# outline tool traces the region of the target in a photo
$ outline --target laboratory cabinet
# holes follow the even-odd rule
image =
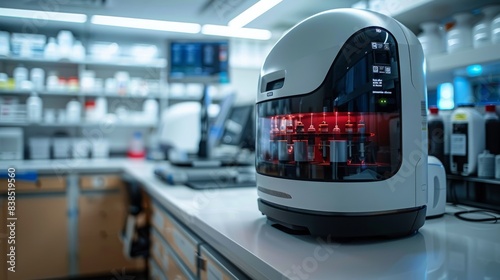
[[[12,216],[8,206],[7,186],[5,178],[1,180],[0,187],[2,191],[0,199],[1,212],[0,221],[14,222],[15,227],[11,229],[5,226],[0,227],[0,243],[1,247],[0,262],[0,279],[18,279],[22,280],[31,279],[63,277],[69,275],[68,242],[68,230],[67,207],[65,192],[66,185],[64,177],[49,176],[41,178],[37,181],[27,182],[19,181],[16,185],[15,208]],[[9,273],[7,268],[11,266],[7,262],[7,254],[10,254],[10,246],[15,246],[15,273]],[[14,236],[15,244],[9,244],[7,239],[10,235]],[[13,217],[17,220],[6,220]]]
[[[233,280],[238,279],[242,280],[246,279],[250,279],[245,275],[237,268],[225,258],[218,253],[214,248],[207,244],[202,244],[199,251],[200,257],[200,279],[203,280],[219,279],[222,280]]]
[[[139,258],[129,259],[125,254],[121,238],[122,231],[128,211],[125,186],[118,174],[70,174],[63,176],[56,176],[39,175],[37,180],[29,181],[17,180],[15,200],[15,248],[16,272],[12,273],[7,270],[9,265],[6,258],[10,248],[8,237],[11,233],[9,228],[4,226],[0,227],[0,279],[46,279],[99,275],[109,275],[125,271],[133,273],[145,271],[146,261]],[[0,219],[5,222],[10,216],[8,205],[7,179],[0,179]]]
[[[153,279],[200,279],[204,280],[213,279],[224,280],[249,279],[246,275],[198,236],[189,229],[189,225],[182,223],[157,202],[153,202],[152,207],[152,216],[151,221],[152,227],[150,237],[151,241],[149,267],[149,276]]]
[[[154,241],[160,241],[159,243],[153,242],[150,250],[155,251],[158,245],[163,248],[162,253],[167,253],[169,260],[174,252],[176,259],[180,260],[180,267],[185,267],[188,272],[186,277],[196,277],[198,273],[198,245],[202,242],[199,238],[193,234],[186,228],[179,223],[157,203],[153,203],[152,208],[152,222],[153,232],[152,236]],[[164,267],[164,268],[167,273],[170,267]],[[156,235],[153,233],[159,233]]]
[[[136,271],[142,269],[145,264],[143,259],[128,259],[124,254],[123,245],[121,239],[121,235],[127,215],[127,201],[126,194],[123,183],[117,175],[84,175],[80,177],[80,194],[78,200],[79,213],[78,220],[78,273],[83,275],[98,274],[104,274],[124,269]]]

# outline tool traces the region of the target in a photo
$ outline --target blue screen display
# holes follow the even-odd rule
[[[169,47],[169,72],[168,78],[170,82],[188,82],[211,83],[229,83],[229,43],[226,41],[203,42],[199,41],[171,41]]]

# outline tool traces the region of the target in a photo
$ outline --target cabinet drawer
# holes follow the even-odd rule
[[[178,260],[173,254],[169,252],[168,257],[169,267],[167,273],[167,279],[186,280],[193,280],[198,278],[193,277],[189,271],[189,270],[184,267],[181,261]]]
[[[67,202],[64,194],[55,194],[57,195],[25,196],[20,196],[16,198],[16,214],[15,229],[16,235],[15,244],[7,244],[7,237],[10,233],[6,223],[0,228],[0,260],[1,264],[0,279],[18,280],[35,279],[45,279],[66,278],[69,274],[68,241],[68,235]],[[8,249],[11,245],[15,245],[16,267],[16,272],[12,273],[7,270],[8,265],[7,260]],[[7,199],[0,197],[0,220],[5,221],[9,217],[7,209]]]
[[[142,259],[127,259],[123,252],[123,246],[117,232],[111,232],[103,230],[93,231],[96,235],[88,235],[85,237],[81,236],[79,239],[78,257],[79,267],[79,273],[83,275],[102,273],[108,273],[113,271],[120,272],[124,269],[129,270],[138,270],[143,269],[144,264]]]
[[[244,279],[246,280],[251,279],[246,276],[237,268],[230,262],[206,244],[202,244],[200,247],[200,257],[202,261],[200,272],[200,280],[233,280],[237,279],[240,280]]]
[[[15,186],[15,192],[28,192],[35,191],[33,192],[46,191],[64,191],[66,188],[66,177],[62,176],[39,176],[36,181],[31,181],[17,180],[14,182]],[[8,183],[7,179],[0,179],[0,193],[4,193],[8,191]]]
[[[79,224],[81,229],[98,229],[113,230],[116,232],[121,231],[125,223],[126,213],[126,202],[123,196],[119,193],[113,193],[109,194],[82,194],[79,199]]]
[[[197,275],[197,257],[198,245],[201,244],[201,240],[180,224],[171,216],[165,211],[157,205],[153,203],[153,224],[160,234],[172,249],[175,254],[181,259],[193,275]]]
[[[79,184],[81,189],[86,190],[92,190],[111,189],[115,189],[124,187],[124,183],[122,180],[120,175],[109,175],[85,175],[80,177],[80,182]]]
[[[169,265],[168,254],[166,250],[164,242],[159,234],[156,230],[152,230],[151,237],[151,243],[150,250],[152,258],[154,259],[157,265],[162,272],[166,272],[168,269]]]
[[[155,263],[162,274],[167,279],[180,279],[184,280],[193,279],[197,279],[187,266],[185,264],[176,254],[170,246],[161,236],[154,228],[151,235],[151,254]]]
[[[167,278],[166,276],[157,264],[153,259],[150,259],[149,262],[149,279],[154,280],[167,280]]]

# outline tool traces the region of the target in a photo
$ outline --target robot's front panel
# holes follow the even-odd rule
[[[387,179],[397,172],[401,164],[401,91],[397,42],[389,32],[380,27],[369,27],[356,32],[342,47],[321,85],[315,91],[287,98],[272,99],[272,91],[280,89],[287,81],[286,76],[266,83],[263,94],[270,93],[270,98],[257,104],[257,122],[256,164],[257,172],[263,175],[299,180],[336,181],[371,181]]]

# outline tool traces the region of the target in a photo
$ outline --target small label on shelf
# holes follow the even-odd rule
[[[452,134],[450,140],[451,145],[450,148],[450,155],[465,156],[466,154],[467,139],[465,134]]]

